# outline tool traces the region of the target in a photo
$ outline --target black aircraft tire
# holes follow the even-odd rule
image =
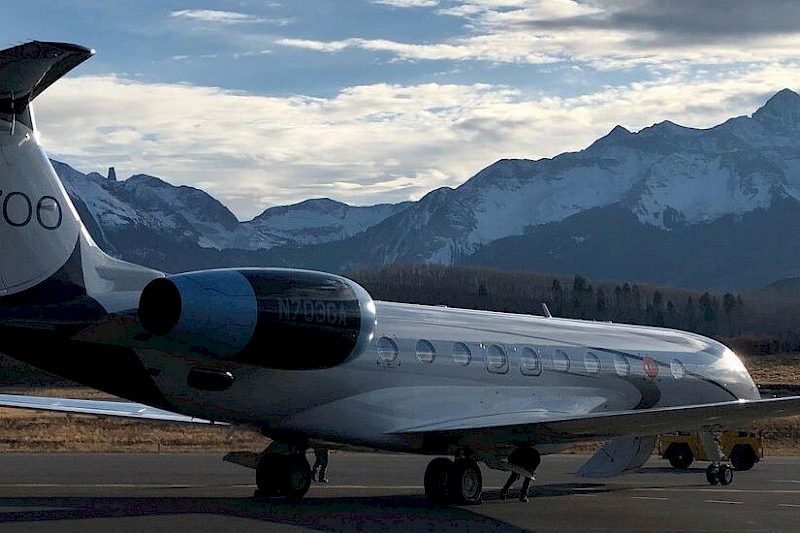
[[[730,456],[732,467],[737,471],[746,471],[751,469],[757,461],[756,455],[753,449],[750,445],[742,444],[738,444],[733,447]]]
[[[731,484],[733,480],[734,470],[731,466],[726,464],[719,465],[718,474],[719,483],[724,486]]]
[[[454,463],[451,473],[450,488],[450,492],[451,500],[456,503],[477,504],[482,501],[482,474],[479,466],[473,459],[458,459]]]
[[[256,484],[259,494],[263,496],[277,496],[281,494],[279,481],[284,477],[282,455],[273,453],[264,453],[259,460],[256,467]]]
[[[281,494],[290,500],[299,500],[306,494],[310,487],[311,483],[311,468],[305,456],[300,454],[283,455],[283,470],[282,475],[279,481],[281,488]]]
[[[720,482],[719,471],[719,466],[711,463],[706,470],[706,476],[707,480],[710,485],[716,485]]]
[[[694,456],[692,451],[688,444],[682,443],[673,443],[668,446],[664,456],[668,459],[673,468],[685,470],[691,465],[694,459]]]
[[[431,504],[438,505],[448,503],[450,498],[450,478],[454,465],[453,461],[447,458],[440,457],[432,460],[426,469],[424,479],[425,494]]]

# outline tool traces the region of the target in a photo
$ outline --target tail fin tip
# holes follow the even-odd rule
[[[93,50],[75,44],[52,42],[33,41],[0,51],[0,113],[21,113],[33,99],[61,77],[94,54]]]

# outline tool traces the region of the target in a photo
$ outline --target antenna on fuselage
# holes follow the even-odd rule
[[[546,303],[542,302],[541,304],[543,313],[546,318],[552,318],[552,315]]]

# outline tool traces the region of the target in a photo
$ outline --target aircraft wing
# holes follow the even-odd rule
[[[602,440],[618,437],[632,437],[654,435],[676,431],[691,431],[709,427],[714,428],[735,427],[762,419],[800,415],[800,396],[781,398],[739,401],[611,412],[601,412],[578,415],[566,415],[541,411],[511,413],[482,417],[449,420],[421,426],[407,428],[396,432],[405,436],[479,444],[498,442],[528,442],[538,444],[579,442]]]
[[[91,415],[120,417],[144,420],[225,426],[228,424],[183,415],[133,402],[105,400],[93,400],[47,397],[10,394],[0,394],[0,407],[20,408],[27,409],[52,411]]]

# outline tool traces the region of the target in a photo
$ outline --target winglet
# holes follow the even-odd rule
[[[551,313],[546,303],[542,302],[542,309],[543,313],[546,318],[552,318],[552,317]]]
[[[54,82],[78,65],[93,55],[94,51],[77,45],[65,43],[34,41],[0,51],[0,113],[9,113],[18,114],[25,110],[29,103]]]

